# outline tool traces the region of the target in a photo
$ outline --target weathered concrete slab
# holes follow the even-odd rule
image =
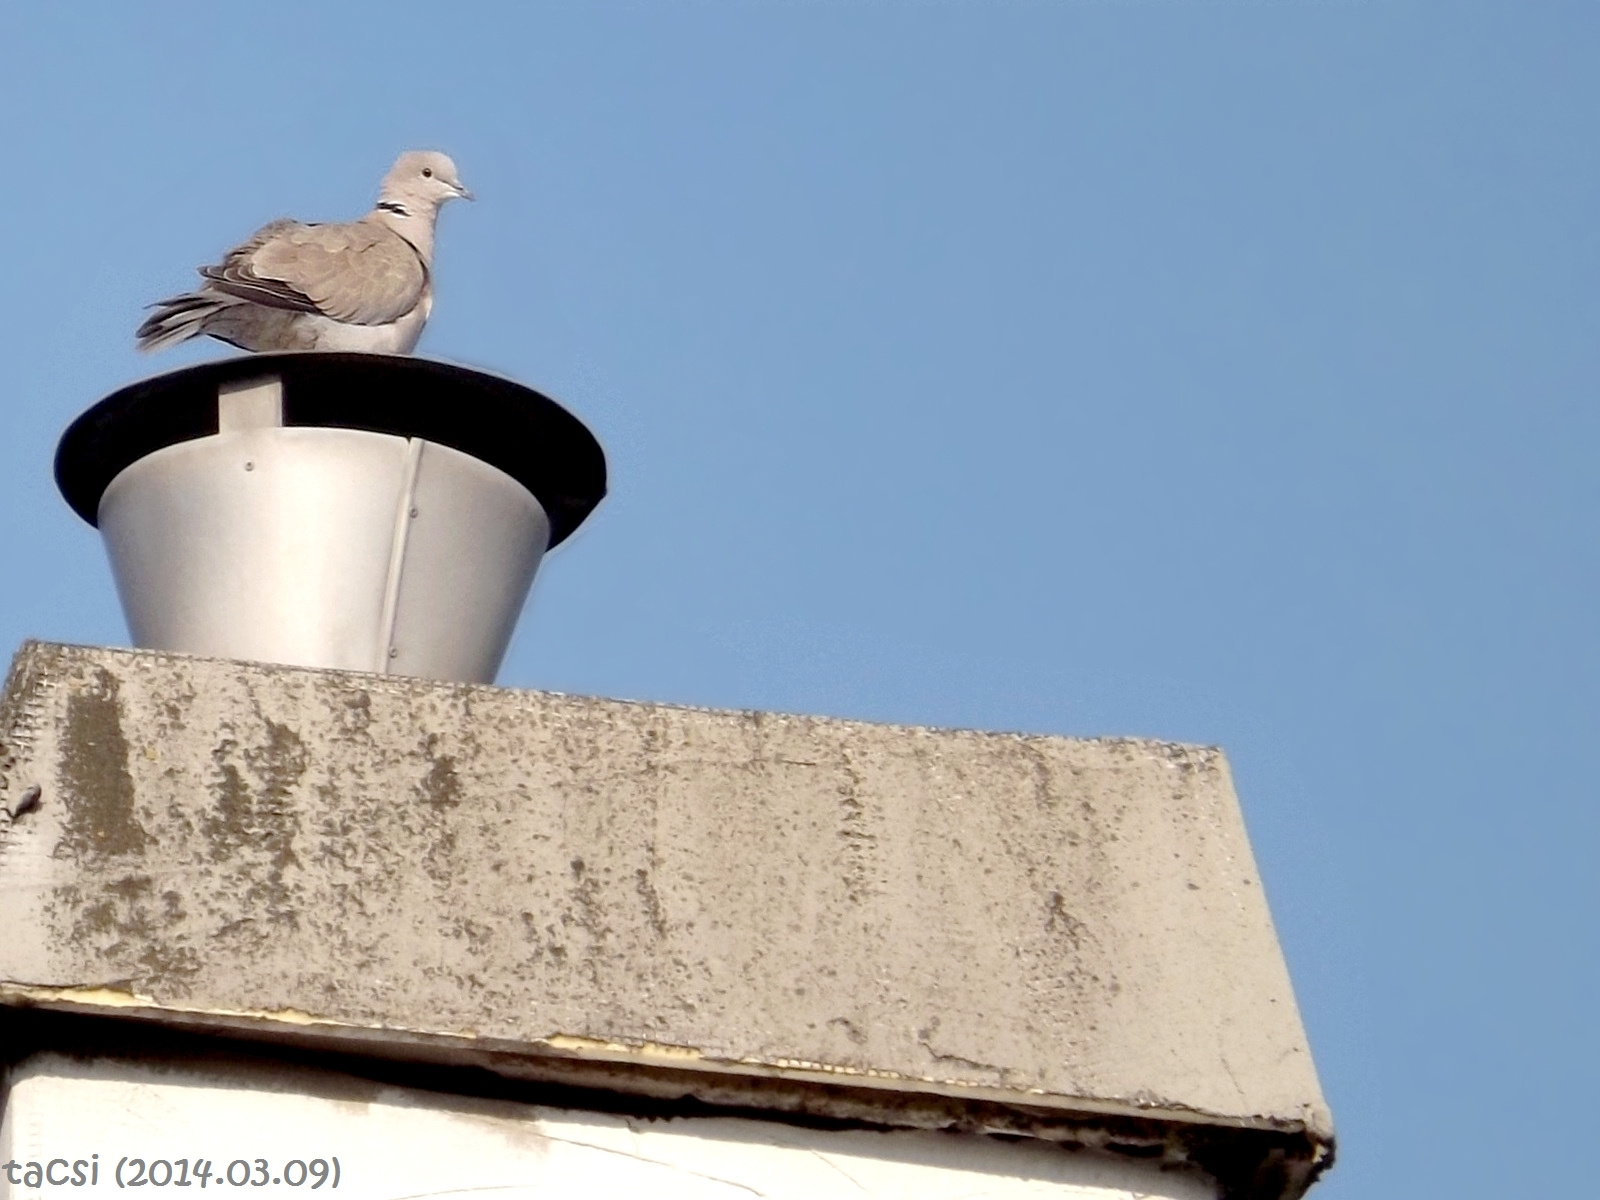
[[[1320,1155],[1332,1132],[1221,752],[1128,739],[1090,741],[895,727],[805,717],[700,710],[131,652],[31,644],[17,656],[0,715],[0,803],[14,811],[38,787],[38,805],[0,824],[0,892],[6,899],[0,990],[4,1001],[374,1046],[420,1046],[559,1079],[603,1069],[605,1087],[644,1087],[650,1077],[716,1100],[714,1081],[774,1080],[1017,1109],[1292,1134],[1290,1155]]]

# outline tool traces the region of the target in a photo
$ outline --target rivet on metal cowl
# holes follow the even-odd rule
[[[483,683],[493,683],[543,554],[575,531],[606,493],[606,460],[592,433],[554,401],[519,384],[468,369],[420,359],[341,352],[236,357],[164,375],[121,389],[83,414],[63,435],[56,458],[56,482],[73,510],[101,530],[133,641],[139,647],[202,655]]]

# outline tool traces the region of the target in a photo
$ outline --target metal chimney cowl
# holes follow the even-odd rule
[[[574,531],[605,494],[605,457],[588,429],[550,399],[510,381],[429,360],[372,355],[316,353],[233,358],[164,375],[118,391],[82,415],[64,434],[56,458],[57,482],[72,508],[101,530],[133,642],[140,647],[218,657],[492,684],[545,551]]]

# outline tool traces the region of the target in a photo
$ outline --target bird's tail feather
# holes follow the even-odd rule
[[[189,293],[163,300],[151,306],[155,311],[141,323],[136,333],[138,349],[145,352],[153,352],[203,334],[209,319],[229,305],[228,301],[218,297],[201,293]]]

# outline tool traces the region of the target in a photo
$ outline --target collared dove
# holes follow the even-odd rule
[[[149,352],[204,334],[253,352],[315,350],[407,354],[414,348],[432,307],[431,263],[438,210],[450,198],[471,198],[449,156],[428,150],[403,153],[383,180],[375,209],[354,223],[310,224],[283,219],[268,224],[214,265],[198,268],[204,282],[197,291],[163,300],[137,330],[138,348]]]

